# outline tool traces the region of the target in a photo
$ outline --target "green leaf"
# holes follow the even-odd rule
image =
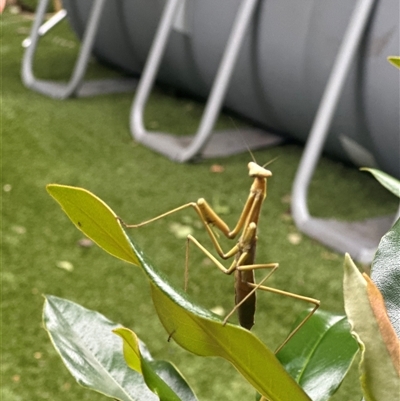
[[[51,185],[51,191],[53,197],[55,190],[63,195],[55,197],[78,228],[97,243],[97,237],[102,239],[101,245],[104,249],[118,257],[134,264],[138,260],[150,280],[153,300],[159,317],[170,336],[182,347],[198,355],[207,356],[219,356],[231,362],[242,375],[254,386],[257,391],[272,401],[296,400],[297,401],[310,399],[284,369],[275,356],[258,338],[248,331],[240,327],[229,324],[223,325],[221,319],[207,310],[201,308],[190,302],[186,294],[176,290],[169,285],[167,280],[146,261],[142,253],[132,244],[130,253],[126,248],[127,237],[115,217],[115,213],[96,196],[85,190],[79,188]],[[107,228],[103,227],[102,222],[107,222]],[[79,220],[84,217],[84,224]],[[114,249],[123,251],[115,252]]]
[[[325,311],[317,310],[298,332],[280,351],[277,356],[285,368],[307,393],[313,401],[321,401],[328,400],[338,388],[346,375],[358,350],[357,343],[350,333],[350,328],[346,316],[333,314]],[[294,324],[293,329],[298,325],[309,312],[305,311]]]
[[[128,367],[123,356],[121,340],[111,332],[119,326],[110,321],[100,314],[69,301],[53,296],[46,296],[44,311],[44,323],[53,344],[66,366],[78,383],[85,387],[121,401],[148,401],[159,399],[147,387],[141,375]]]
[[[382,237],[372,265],[372,270],[371,277],[374,282],[382,294],[384,299],[389,317],[398,337],[400,338],[400,220],[398,220],[389,232]]]
[[[400,69],[400,56],[389,56],[388,59],[389,62],[396,67]]]
[[[192,391],[179,373],[173,365],[166,361],[154,361],[150,358],[143,355],[140,351],[139,341],[135,333],[126,328],[118,328],[113,331],[123,339],[124,347],[123,345],[125,359],[129,367],[142,373],[145,381],[150,390],[159,396],[161,401],[197,400]]]
[[[171,287],[166,279],[149,264],[142,253],[136,248],[137,255],[151,282],[152,297],[157,313],[169,336],[183,348],[199,356],[219,356],[232,363],[235,367],[258,392],[272,401],[295,400],[308,400],[310,399],[288,374],[279,362],[273,352],[268,349],[260,340],[249,331],[235,325],[229,324],[223,325],[221,319],[207,310],[193,304],[185,294]]]
[[[361,360],[360,364],[361,382],[365,397],[367,401],[386,400],[394,400],[398,398],[400,385],[400,378],[397,372],[386,344],[382,336],[379,325],[371,305],[368,290],[368,282],[358,270],[348,254],[346,254],[344,268],[345,268],[344,283],[345,310],[352,328],[352,333],[357,340],[361,351]]]
[[[85,234],[107,252],[116,257],[131,263],[138,265],[139,263],[135,255],[132,251],[129,241],[121,227],[116,215],[103,201],[90,192],[82,188],[53,184],[49,184],[46,188],[49,193],[61,206],[64,211],[77,228]]]
[[[400,181],[389,175],[379,170],[371,168],[362,168],[359,170],[363,171],[367,171],[371,173],[383,186],[391,192],[398,197],[400,197]]]

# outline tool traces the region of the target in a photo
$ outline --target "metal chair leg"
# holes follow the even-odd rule
[[[59,23],[63,20],[64,20],[67,15],[67,11],[64,9],[62,9],[56,13],[47,21],[40,26],[38,30],[38,34],[41,38],[43,36]],[[22,41],[22,45],[25,49],[31,45],[31,41],[30,37],[28,37]]]
[[[235,132],[213,133],[213,128],[220,112],[236,62],[242,42],[255,10],[258,0],[243,0],[236,15],[232,30],[223,55],[198,129],[194,137],[179,137],[161,132],[152,132],[145,129],[143,120],[144,110],[149,95],[154,84],[179,5],[182,0],[168,0],[165,7],[134,99],[130,118],[131,132],[135,140],[164,155],[175,161],[184,162],[192,159],[203,152],[203,156],[213,157],[223,155],[228,143],[233,144],[232,149],[235,154],[242,149],[247,149],[246,145],[251,148],[280,143],[282,139],[276,136],[272,137],[260,133],[260,130],[247,131],[242,134],[246,141],[245,146],[243,139]],[[213,144],[207,145],[211,139]]]
[[[136,85],[136,80],[128,79],[95,81],[84,83],[83,80],[89,60],[97,32],[102,13],[106,0],[95,0],[93,3],[86,29],[84,35],[79,55],[68,83],[64,83],[46,80],[40,80],[35,77],[33,71],[33,62],[38,42],[41,35],[41,27],[49,0],[40,0],[36,13],[36,17],[34,21],[26,50],[23,58],[21,75],[24,85],[29,88],[38,92],[57,99],[64,99],[76,95],[91,95],[119,91],[119,92],[133,90]]]
[[[315,118],[298,168],[293,187],[292,198],[292,211],[295,222],[299,229],[305,233],[337,251],[350,253],[352,257],[363,263],[371,263],[380,239],[384,233],[388,230],[393,222],[394,216],[383,217],[357,222],[342,222],[331,219],[323,219],[310,216],[307,205],[308,187],[321,154],[347,75],[365,31],[366,26],[371,14],[375,0],[358,0],[337,56]]]

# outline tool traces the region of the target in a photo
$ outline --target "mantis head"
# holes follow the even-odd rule
[[[267,178],[271,177],[272,175],[271,171],[268,170],[254,162],[250,162],[248,163],[249,175],[250,177]]]

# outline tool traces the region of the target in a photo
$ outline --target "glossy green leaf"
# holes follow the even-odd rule
[[[118,328],[113,331],[123,339],[123,344],[124,356],[128,366],[142,374],[147,385],[152,392],[159,396],[161,401],[197,400],[192,391],[179,373],[173,365],[166,361],[155,361],[141,353],[140,348],[139,341],[135,333],[126,328]]]
[[[400,56],[389,56],[388,59],[389,62],[396,67],[400,69]]]
[[[359,271],[348,254],[345,259],[344,292],[345,308],[353,335],[358,341],[361,352],[360,373],[361,371],[361,384],[367,401],[384,400],[395,400],[398,398],[400,386],[400,378],[397,373],[384,340],[381,334],[377,320],[370,303],[367,290],[367,281]]]
[[[85,387],[121,401],[154,401],[159,399],[147,387],[141,375],[128,367],[124,359],[121,340],[111,331],[119,327],[100,314],[69,301],[53,296],[46,296],[44,311],[44,323],[53,344],[66,366],[78,383]]]
[[[350,328],[346,316],[333,314],[325,311],[317,310],[298,332],[280,351],[277,356],[285,368],[307,393],[313,401],[321,401],[328,400],[338,388],[346,375],[358,350],[357,343],[350,333]],[[305,311],[294,324],[293,329],[300,323],[309,311]]]
[[[170,336],[182,347],[198,355],[209,356],[219,356],[231,362],[236,368],[255,388],[259,392],[272,401],[296,400],[298,401],[310,399],[284,369],[275,356],[258,338],[248,331],[240,327],[229,324],[224,326],[220,318],[208,311],[197,306],[188,300],[187,295],[172,288],[161,274],[146,261],[142,253],[133,245],[130,252],[126,249],[127,238],[115,217],[115,213],[98,198],[89,192],[80,188],[51,185],[51,194],[62,192],[62,196],[57,196],[56,199],[81,231],[96,242],[98,237],[102,238],[101,246],[109,252],[114,254],[110,249],[124,249],[114,255],[134,264],[138,259],[150,281],[153,300],[160,319]],[[106,228],[101,225],[103,221],[108,223]],[[85,217],[85,225],[80,219]],[[111,236],[106,232],[113,232]]]
[[[49,193],[61,206],[64,211],[77,228],[85,234],[107,252],[116,257],[131,263],[138,265],[138,261],[123,230],[122,229],[115,213],[100,199],[90,192],[82,188],[53,184],[49,184],[46,188]]]
[[[393,177],[379,170],[371,168],[362,168],[359,170],[363,171],[367,171],[371,173],[383,186],[391,192],[398,197],[400,197],[400,181]]]
[[[157,272],[150,266],[141,252],[137,250],[137,255],[151,281],[152,298],[158,315],[170,337],[183,348],[199,356],[219,356],[231,362],[235,367],[249,382],[259,392],[272,401],[289,400],[308,400],[310,399],[288,374],[279,362],[273,352],[268,349],[260,340],[249,331],[237,326],[230,324],[223,325],[221,319],[216,315],[192,303],[185,294],[171,287],[166,279]]]
[[[389,318],[399,338],[400,338],[400,220],[398,220],[389,232],[382,237],[372,265],[372,270],[371,277],[374,282],[382,294],[385,302]]]

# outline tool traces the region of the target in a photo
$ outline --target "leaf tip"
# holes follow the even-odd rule
[[[388,56],[386,60],[394,66],[400,69],[400,56]]]

